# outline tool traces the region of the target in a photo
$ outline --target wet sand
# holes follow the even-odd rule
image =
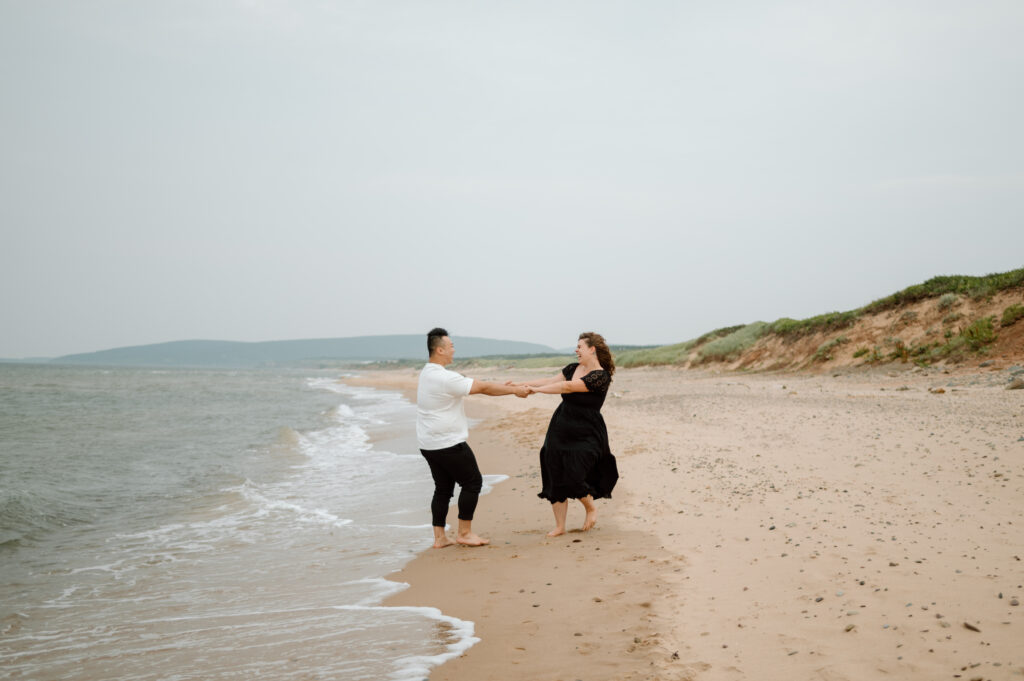
[[[600,500],[597,528],[547,539],[553,521],[549,505],[539,498],[538,451],[557,396],[467,397],[467,410],[478,422],[469,437],[484,473],[510,476],[481,500],[473,529],[492,540],[490,547],[430,549],[393,577],[412,585],[386,604],[435,606],[452,616],[473,621],[481,641],[461,657],[433,670],[431,680],[768,679],[1024,679],[1024,460],[1024,390],[1005,390],[1018,366],[923,371],[901,365],[833,374],[717,374],[666,369],[618,371],[603,412],[622,476],[611,500]],[[416,371],[371,372],[359,382],[409,390],[415,387]],[[556,371],[466,371],[485,380],[530,378]],[[569,510],[569,527],[580,527],[584,513],[577,503]]]

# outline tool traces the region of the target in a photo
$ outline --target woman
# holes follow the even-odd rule
[[[615,369],[611,353],[603,337],[597,333],[587,332],[579,336],[576,352],[579,361],[566,366],[559,376],[521,383],[537,393],[560,394],[563,400],[552,416],[540,455],[543,490],[537,495],[551,502],[557,526],[546,535],[553,538],[564,534],[569,498],[579,499],[587,512],[582,531],[587,531],[594,527],[598,515],[593,500],[609,496],[618,478],[616,461],[610,450],[606,425],[600,413]]]

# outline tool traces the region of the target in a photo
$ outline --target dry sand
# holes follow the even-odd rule
[[[484,473],[510,476],[481,500],[473,528],[493,541],[488,548],[455,547],[424,552],[393,578],[412,585],[387,604],[435,606],[456,617],[474,621],[481,643],[431,673],[432,681],[693,679],[697,680],[1024,679],[1024,492],[1024,391],[1004,389],[1017,366],[966,370],[909,370],[899,367],[839,375],[715,374],[665,369],[620,370],[603,411],[622,474],[613,499],[599,501],[598,528],[549,540],[544,535],[553,525],[549,504],[538,498],[537,453],[557,396],[466,398],[469,415],[481,419],[469,437]],[[364,384],[413,389],[416,371],[373,372],[357,380]],[[534,378],[537,372],[482,370],[466,374],[488,380]],[[578,527],[584,516],[578,503],[570,507],[570,527]]]

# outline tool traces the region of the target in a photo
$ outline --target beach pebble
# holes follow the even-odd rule
[[[1006,389],[1009,390],[1024,389],[1024,378],[1016,377],[1008,384]]]
[[[981,630],[975,626],[967,622],[963,622],[963,627],[971,631],[978,632],[980,633]]]
[[[1012,598],[1009,602],[1011,606],[1019,606],[1020,603],[1018,598]]]
[[[845,627],[845,632],[849,632],[855,629],[857,625],[851,624],[850,624]]]

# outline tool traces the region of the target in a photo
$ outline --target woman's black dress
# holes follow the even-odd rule
[[[562,402],[552,416],[540,455],[542,491],[537,495],[554,503],[590,495],[595,499],[610,496],[618,478],[616,461],[610,450],[606,425],[600,411],[611,382],[611,375],[605,370],[595,370],[582,377],[589,392],[562,394]],[[578,363],[571,363],[561,371],[566,380],[571,380]]]

